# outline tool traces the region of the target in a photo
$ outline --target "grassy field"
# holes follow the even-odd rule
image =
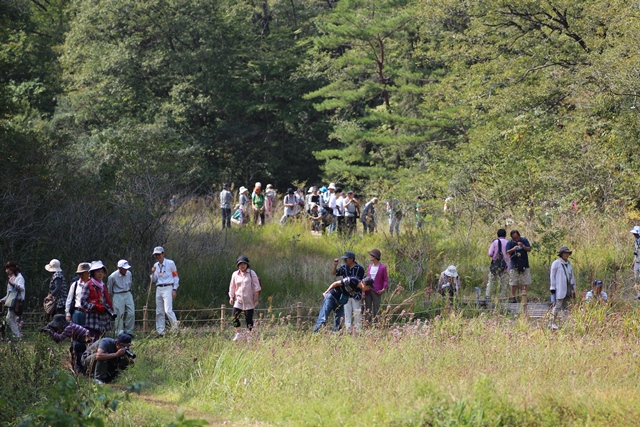
[[[221,335],[205,329],[189,331],[169,339],[140,341],[136,347],[139,362],[119,380],[120,384],[145,383],[141,395],[135,395],[110,417],[110,422],[120,425],[151,425],[168,423],[180,406],[188,417],[202,419],[214,425],[404,425],[427,426],[454,425],[475,426],[610,425],[638,425],[640,417],[639,338],[640,314],[634,308],[615,314],[603,307],[586,307],[572,314],[559,332],[551,334],[544,325],[514,318],[482,316],[471,319],[456,314],[425,323],[416,321],[386,330],[370,330],[359,336],[325,333],[315,335],[282,327],[258,330],[251,342],[230,342],[231,330]]]

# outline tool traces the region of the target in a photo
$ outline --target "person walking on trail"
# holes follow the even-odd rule
[[[254,324],[253,319],[254,309],[258,304],[261,287],[259,278],[255,272],[249,268],[249,259],[245,256],[240,256],[237,260],[237,269],[232,275],[229,288],[229,293],[230,303],[233,308],[233,324],[236,329],[236,333],[232,341],[237,341],[244,337],[239,317],[242,312],[244,315],[248,332],[247,338],[250,339]]]
[[[355,252],[347,251],[341,256],[345,263],[339,268],[337,267],[339,262],[337,258],[334,260],[332,272],[333,275],[345,278],[355,278],[359,281],[363,280],[365,275],[365,269],[355,261],[356,257]],[[357,330],[361,329],[362,302],[363,296],[360,292],[353,292],[344,304],[344,309],[345,325],[348,330],[352,330],[352,326]]]
[[[450,303],[454,302],[453,301],[455,296],[459,290],[461,286],[461,281],[455,265],[450,265],[441,274],[438,281],[438,291],[445,299],[448,294]]]
[[[87,343],[93,342],[90,331],[82,326],[66,320],[65,315],[59,314],[54,316],[54,319],[44,328],[41,331],[50,335],[54,342],[59,343],[63,341],[68,337],[71,341],[70,352],[74,367],[74,371],[79,373],[83,371],[82,367],[81,358],[86,348]]]
[[[323,294],[324,299],[313,332],[315,333],[326,324],[328,318],[332,312],[335,312],[334,332],[340,330],[345,314],[345,304],[356,295],[370,290],[373,283],[372,278],[360,279],[353,277],[345,277],[340,280],[333,282]]]
[[[55,314],[64,314],[65,310],[65,305],[68,293],[68,287],[63,273],[61,267],[61,262],[57,259],[53,259],[44,267],[48,272],[53,273],[49,285],[49,293],[45,299],[53,299],[55,302],[55,311],[49,316],[49,320],[52,320]]]
[[[222,218],[222,228],[231,228],[231,212],[232,202],[233,196],[228,183],[223,183],[223,189],[220,194],[220,203]]]
[[[265,225],[265,196],[262,192],[261,187],[255,187],[252,198],[252,205],[254,220],[254,224]]]
[[[636,297],[640,300],[640,226],[634,226],[630,233],[635,237],[634,245],[633,260],[631,265],[634,275],[634,287],[637,293]]]
[[[173,301],[177,296],[177,290],[179,286],[179,278],[176,264],[171,260],[165,257],[165,253],[163,247],[159,246],[154,248],[153,255],[156,261],[151,271],[151,281],[156,287],[156,337],[163,337],[165,333],[166,320],[165,317],[168,318],[173,332],[178,332],[179,324],[173,309]]]
[[[378,202],[378,198],[375,197],[365,204],[361,214],[360,219],[363,225],[363,234],[367,234],[368,231],[371,235],[375,230],[376,226],[375,215],[375,206]]]
[[[551,329],[558,330],[557,317],[559,312],[566,308],[567,303],[570,298],[575,297],[576,289],[576,281],[572,265],[568,259],[572,253],[567,246],[561,246],[558,251],[558,258],[551,264],[550,273],[550,293],[555,296],[555,300],[552,312],[553,319]]]
[[[587,292],[585,299],[588,302],[596,301],[607,302],[608,300],[608,295],[603,289],[603,281],[597,279],[593,281],[592,289]]]
[[[134,300],[132,294],[132,273],[130,272],[131,266],[126,259],[120,259],[117,264],[117,269],[109,276],[107,284],[108,292],[111,297],[116,315],[115,324],[115,334],[125,333],[132,334],[135,323],[135,311]]]
[[[506,297],[507,286],[508,282],[508,268],[510,260],[510,256],[507,252],[506,229],[499,229],[497,232],[497,237],[491,244],[488,251],[488,255],[491,259],[490,268],[485,296],[488,301],[490,298],[491,288],[494,283],[497,287],[497,293],[499,300]]]
[[[6,318],[9,326],[14,337],[19,338],[22,336],[18,322],[18,318],[21,314],[21,310],[16,311],[16,304],[20,304],[25,301],[26,291],[25,280],[18,265],[14,261],[10,261],[5,264],[5,272],[8,276],[7,289],[7,294],[0,300],[0,304],[4,304],[8,310]]]
[[[511,240],[507,241],[506,252],[510,256],[509,271],[509,282],[511,293],[510,303],[516,303],[520,292],[526,292],[527,286],[532,283],[528,254],[531,250],[531,246],[527,238],[521,237],[520,233],[516,230],[510,231]]]
[[[372,249],[369,253],[370,258],[370,263],[367,270],[367,276],[371,278],[373,281],[372,289],[365,294],[365,312],[366,318],[369,323],[376,322],[377,317],[380,307],[382,294],[387,290],[389,283],[389,279],[387,267],[382,263],[380,262],[381,256],[380,250],[376,249]]]
[[[112,302],[106,286],[103,282],[103,279],[107,273],[106,266],[100,261],[93,261],[90,266],[90,282],[82,288],[81,307],[86,314],[86,322],[85,327],[89,330],[91,335],[94,339],[98,339],[107,332],[112,330],[111,320],[114,312]]]

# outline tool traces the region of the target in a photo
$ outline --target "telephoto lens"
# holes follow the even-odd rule
[[[133,353],[130,349],[126,348],[125,351],[126,356],[130,358],[131,359],[135,359],[136,357],[135,353]]]

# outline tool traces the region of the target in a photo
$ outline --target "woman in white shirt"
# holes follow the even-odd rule
[[[17,264],[12,261],[10,261],[5,264],[5,271],[9,278],[7,286],[7,294],[4,298],[0,299],[0,302],[4,304],[11,292],[17,292],[15,299],[24,302],[26,290],[24,277],[23,277]],[[7,321],[15,338],[21,337],[20,329],[18,323],[18,315],[15,310],[15,305],[12,307],[8,307]]]

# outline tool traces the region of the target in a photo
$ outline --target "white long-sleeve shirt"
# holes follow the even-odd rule
[[[162,285],[173,284],[172,289],[177,290],[179,286],[179,278],[177,269],[175,264],[172,260],[165,258],[162,264],[157,261],[154,265],[155,270],[151,277],[152,282],[157,284],[157,286]]]
[[[26,293],[25,280],[21,273],[17,273],[19,274],[10,277],[7,286],[7,293],[5,297],[0,300],[0,301],[4,301],[7,299],[9,292],[16,290],[18,291],[17,299],[24,300]]]
[[[71,308],[81,307],[81,300],[83,291],[83,287],[89,282],[84,282],[79,278],[73,282],[70,287],[65,305],[65,310],[66,316],[71,316]],[[75,302],[74,299],[74,291],[75,293]]]

